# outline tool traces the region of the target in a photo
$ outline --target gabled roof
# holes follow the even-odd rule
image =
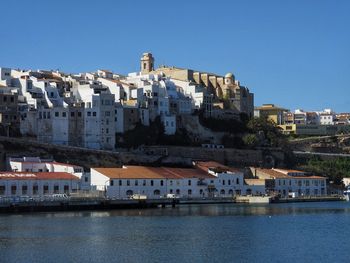
[[[190,168],[179,168],[157,167],[135,166],[129,166],[121,168],[91,168],[109,178],[114,179],[172,179],[195,178],[203,179],[206,178],[215,178],[215,177],[202,170],[198,169]]]

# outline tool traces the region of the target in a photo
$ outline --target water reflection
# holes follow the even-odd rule
[[[0,262],[35,262],[39,263],[50,262],[197,262],[269,262],[279,260],[285,262],[310,262],[317,259],[321,262],[331,261],[328,244],[332,243],[338,259],[346,262],[348,245],[345,241],[350,235],[348,224],[350,215],[350,204],[343,202],[333,202],[331,203],[311,203],[256,205],[234,204],[210,205],[186,205],[173,208],[159,208],[155,209],[43,213],[0,216]]]

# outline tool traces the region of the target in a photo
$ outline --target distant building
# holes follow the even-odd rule
[[[285,112],[289,111],[288,110],[284,108],[277,106],[276,106],[273,104],[264,104],[260,107],[256,107],[254,111],[254,116],[257,117],[265,117],[270,120],[274,122],[276,125],[280,125],[284,123]]]
[[[327,195],[326,177],[314,176],[302,171],[292,170],[279,169],[275,168],[271,169],[251,168],[252,173],[257,179],[265,179],[266,191],[271,194],[273,193],[281,195],[283,197],[287,197],[291,195],[296,196],[323,196]]]

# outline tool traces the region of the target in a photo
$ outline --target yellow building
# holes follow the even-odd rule
[[[284,108],[276,106],[273,104],[264,104],[260,107],[256,107],[254,111],[254,116],[257,117],[266,117],[273,122],[278,125],[284,124],[284,112],[286,112],[289,110]]]

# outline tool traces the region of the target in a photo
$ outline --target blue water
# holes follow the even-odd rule
[[[290,262],[350,262],[350,202],[330,202],[328,203],[310,203],[255,205],[240,205],[236,204],[180,206],[176,208],[163,208],[144,210],[124,210],[101,212],[71,212],[0,215],[0,262],[8,263],[13,262],[123,262]]]

